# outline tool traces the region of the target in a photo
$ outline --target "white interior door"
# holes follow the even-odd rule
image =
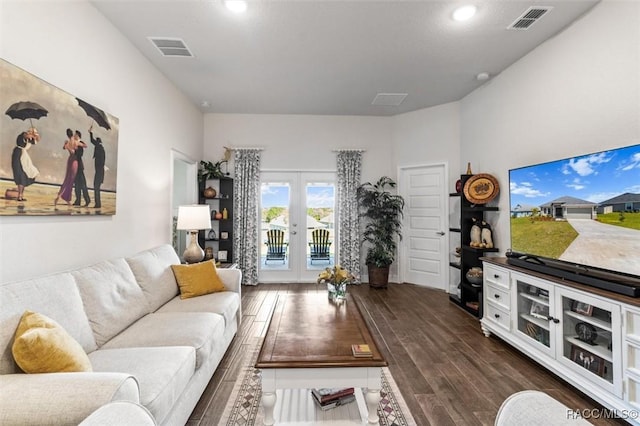
[[[335,172],[261,172],[261,188],[260,217],[261,228],[259,246],[260,244],[259,282],[314,282],[320,271],[328,266],[334,266],[336,249],[335,227]],[[329,235],[328,255],[319,258],[311,255],[312,234],[314,230],[326,230]],[[270,252],[268,235],[270,231],[284,232],[285,252],[284,256]]]
[[[197,162],[177,151],[171,150],[171,192],[172,196],[171,201],[171,227],[170,232],[172,244],[180,257],[186,248],[188,241],[187,231],[175,230],[179,205],[197,204]]]
[[[441,164],[407,168],[401,168],[400,173],[400,193],[405,199],[405,207],[403,225],[403,239],[400,255],[400,279],[404,282],[445,290],[447,286],[448,256],[447,225],[448,211],[446,172],[446,166]]]

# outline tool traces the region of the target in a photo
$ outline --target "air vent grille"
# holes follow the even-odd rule
[[[372,102],[372,105],[385,106],[398,106],[404,101],[408,94],[406,93],[378,93]]]
[[[178,38],[156,37],[149,37],[149,39],[153,44],[160,52],[163,56],[180,57],[193,57],[193,55],[184,42],[184,41]]]
[[[506,29],[524,30],[528,29],[552,9],[552,7],[548,6],[534,6],[530,7]]]

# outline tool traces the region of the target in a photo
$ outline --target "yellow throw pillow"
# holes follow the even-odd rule
[[[82,372],[89,372],[93,370],[90,361],[80,344],[55,321],[41,314],[30,311],[25,311],[17,328],[12,351],[14,358],[19,367],[26,373]]]
[[[180,298],[184,299],[227,290],[217,273],[213,260],[205,262],[187,265],[173,265],[171,266],[180,289]]]

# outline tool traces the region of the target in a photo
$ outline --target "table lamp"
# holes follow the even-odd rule
[[[211,229],[210,210],[208,205],[185,205],[179,207],[177,225],[177,230],[187,230],[191,236],[191,240],[189,245],[186,249],[183,254],[184,261],[188,263],[196,263],[202,261],[204,257],[204,252],[198,243],[198,230]]]

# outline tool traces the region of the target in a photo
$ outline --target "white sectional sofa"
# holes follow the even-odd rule
[[[126,401],[144,406],[159,425],[184,425],[190,415],[237,331],[241,318],[241,271],[237,269],[219,269],[218,274],[228,290],[182,300],[171,266],[180,262],[171,245],[163,245],[130,257],[110,260],[80,269],[41,278],[0,285],[0,425],[51,425],[78,424],[99,408],[114,401]],[[15,330],[25,310],[35,311],[56,321],[80,344],[89,357],[93,372],[24,374],[13,360],[12,347]]]

